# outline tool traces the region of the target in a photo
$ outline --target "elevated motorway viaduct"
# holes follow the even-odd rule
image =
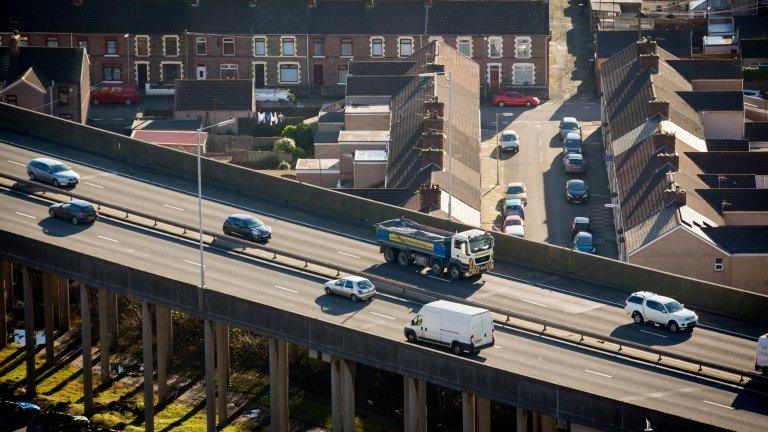
[[[110,293],[142,300],[146,401],[153,398],[152,318],[158,320],[157,354],[167,351],[167,309],[177,309],[204,319],[206,387],[209,427],[214,428],[216,396],[225,393],[227,384],[216,386],[216,376],[226,377],[226,327],[234,326],[270,337],[270,389],[273,430],[287,430],[288,343],[300,345],[325,354],[331,362],[334,430],[352,431],[356,362],[404,375],[405,430],[426,431],[424,381],[463,391],[464,431],[489,430],[489,399],[519,407],[519,418],[536,417],[540,430],[554,431],[559,421],[570,423],[572,431],[584,427],[615,431],[643,430],[647,419],[657,431],[763,430],[768,421],[768,396],[747,386],[728,385],[583,349],[520,332],[497,328],[497,345],[473,358],[459,357],[437,349],[406,343],[401,331],[417,303],[384,295],[370,304],[356,304],[322,294],[320,280],[294,270],[214,248],[207,249],[207,290],[199,290],[196,243],[106,218],[91,226],[75,226],[48,218],[45,203],[4,190],[0,198],[0,258],[23,266],[25,305],[34,304],[28,276],[32,270],[45,272],[44,303],[49,309],[61,295],[61,277],[79,282],[83,300],[95,290],[106,300],[99,303],[99,314],[110,312]],[[90,373],[90,312],[87,307],[82,310],[86,409],[92,401]],[[28,390],[34,392],[35,368],[28,355]],[[109,329],[99,329],[101,349],[108,353]],[[158,389],[162,388],[167,372],[158,355]],[[28,339],[34,328],[30,307],[25,308]],[[146,403],[146,419],[153,419],[152,403]],[[528,422],[516,426],[518,431],[527,431]],[[146,430],[153,430],[152,421],[146,421]],[[46,312],[46,329],[52,324]]]

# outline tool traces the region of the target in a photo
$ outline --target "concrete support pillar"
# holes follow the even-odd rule
[[[91,324],[91,318],[89,302],[89,289],[86,285],[81,283],[80,288],[81,316],[82,356],[84,396],[83,398],[84,408],[84,414],[89,417],[92,413],[93,403],[92,375]]]
[[[286,432],[290,430],[288,409],[289,405],[289,372],[288,343],[282,340],[270,338],[268,342],[269,346],[270,396],[270,415],[271,425],[270,430],[276,432]]]
[[[476,395],[465,392],[462,392],[462,416],[463,432],[476,432]]]
[[[59,314],[59,321],[58,326],[60,330],[66,331],[70,331],[70,299],[69,280],[64,276],[57,276],[58,280],[58,298],[59,304],[58,308]]]
[[[332,424],[332,432],[341,432],[343,427],[342,424],[343,403],[342,394],[342,384],[341,365],[342,359],[332,358],[330,363],[331,373],[331,394]]]
[[[30,268],[24,267],[22,272],[23,274],[23,292],[24,310],[26,361],[26,397],[33,397],[36,393],[36,388],[35,357],[36,339],[34,329],[34,307],[33,288],[31,282]]]
[[[532,411],[531,413],[532,421],[532,428],[533,432],[541,432],[541,413],[540,413],[536,411]]]
[[[110,337],[110,348],[115,352],[117,352],[119,345],[119,306],[119,301],[118,294],[115,292],[109,294],[109,305],[110,311],[109,315]]]
[[[217,407],[218,423],[221,427],[227,423],[227,395],[229,367],[229,325],[222,323],[216,323],[215,327],[216,363],[217,399]]]
[[[12,281],[11,262],[9,261],[3,260],[0,264],[0,278],[1,276],[0,285],[0,348],[7,346],[8,339],[7,320],[7,306],[11,296]]]
[[[170,328],[172,324],[171,319],[170,311],[167,307],[159,306],[155,306],[156,316],[156,328],[157,334],[156,338],[157,346],[157,371],[158,401],[165,401],[167,394],[168,372],[169,355],[170,351]],[[110,300],[111,305],[114,305],[114,299]]]
[[[110,380],[110,368],[109,326],[108,324],[110,319],[109,302],[110,293],[105,289],[100,288],[98,295],[99,332],[100,367],[101,371],[100,376],[102,386],[108,384]]]
[[[426,381],[421,379],[415,379],[404,375],[403,388],[404,386],[404,428],[405,432],[427,432],[427,415],[426,392]]]
[[[356,364],[352,361],[336,358],[331,358],[331,364],[332,408],[333,432],[349,432],[354,431],[355,407],[354,375]]]
[[[520,407],[516,407],[516,432],[528,432],[528,423],[529,411]]]
[[[154,432],[154,406],[153,383],[153,348],[152,325],[152,316],[150,312],[150,304],[146,301],[142,301],[142,330],[144,379],[144,415],[145,432]]]
[[[542,414],[540,416],[541,432],[556,432],[557,428],[557,418]]]
[[[489,399],[483,397],[477,396],[476,399],[476,404],[477,412],[476,410],[477,430],[479,432],[490,432],[491,428],[491,404]]]
[[[45,360],[46,366],[51,366],[54,362],[54,326],[53,315],[54,291],[55,275],[45,272],[42,273],[43,291],[44,328],[45,340]]]
[[[216,417],[215,394],[215,382],[214,371],[215,367],[214,360],[214,342],[212,325],[211,321],[203,320],[204,332],[204,351],[205,373],[206,415],[206,432],[216,432]]]

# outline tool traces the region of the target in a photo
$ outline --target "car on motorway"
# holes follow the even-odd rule
[[[571,179],[566,182],[566,198],[567,202],[574,203],[587,203],[589,200],[589,192],[588,187],[585,181],[581,179]]]
[[[755,370],[762,373],[764,375],[768,376],[768,333],[759,337],[757,342],[755,362]]]
[[[563,157],[563,162],[565,173],[569,173],[582,174],[586,173],[586,162],[584,159],[582,154],[576,153],[566,153]]]
[[[423,341],[434,344],[449,347],[455,354],[459,355],[466,351],[472,354],[477,354],[481,349],[492,346],[495,342],[493,321],[489,310],[467,305],[442,300],[438,300],[424,305],[410,321],[404,326],[404,334],[407,340],[412,343]]]
[[[573,117],[562,117],[559,127],[559,132],[561,139],[565,139],[569,132],[578,132],[581,136],[581,127],[577,119]]]
[[[504,201],[504,205],[502,209],[502,216],[505,220],[509,215],[518,215],[521,219],[525,219],[525,215],[524,206],[520,199],[509,199]]]
[[[361,300],[372,300],[376,293],[376,289],[372,282],[365,278],[357,276],[348,276],[343,278],[329,281],[324,284],[324,289],[327,295],[340,295],[349,297],[354,302]]]
[[[83,200],[75,199],[65,203],[58,203],[54,204],[49,207],[49,214],[51,217],[58,218],[70,221],[76,225],[82,223],[90,223],[95,222],[98,218],[98,212],[93,204]]]
[[[503,224],[503,233],[514,236],[523,238],[525,237],[524,228],[524,221],[520,216],[516,215],[511,215],[506,217]]]
[[[506,200],[513,199],[519,199],[522,201],[523,205],[527,205],[527,190],[523,182],[513,182],[509,183],[506,189],[505,198]]]
[[[571,223],[571,237],[575,236],[579,232],[585,232],[592,233],[593,231],[592,225],[590,219],[587,217],[576,216]]]
[[[492,105],[501,107],[510,106],[516,106],[535,107],[540,104],[540,100],[536,97],[524,95],[521,93],[514,91],[506,92],[497,95],[492,98]]]
[[[501,151],[506,151],[516,153],[519,151],[519,137],[515,130],[510,130],[508,131],[503,131],[500,138],[499,147]]]
[[[699,317],[692,311],[686,308],[674,299],[645,291],[639,291],[630,295],[625,302],[625,312],[632,317],[635,323],[640,324],[646,322],[667,327],[672,333],[677,332],[683,329],[691,329],[696,326]]]
[[[61,432],[85,432],[90,423],[86,417],[78,415],[73,415],[61,412],[49,411],[40,414],[33,418],[27,426],[27,432],[48,432],[52,431]]]
[[[597,249],[594,242],[594,238],[592,234],[587,232],[578,232],[573,239],[573,244],[572,249],[575,251],[593,254],[597,254]]]
[[[582,139],[580,134],[576,132],[569,132],[563,141],[563,154],[573,153],[577,153],[581,154],[583,147]]]
[[[25,427],[30,421],[34,417],[40,413],[40,407],[32,403],[20,401],[15,401],[2,399],[0,402],[0,418],[2,421],[0,424],[0,431],[14,431]]]
[[[50,158],[34,158],[27,165],[27,172],[30,179],[34,181],[40,181],[50,183],[55,187],[68,186],[74,186],[79,182],[80,176],[64,163]]]
[[[265,242],[271,239],[272,230],[258,219],[250,215],[238,214],[234,214],[227,217],[223,224],[223,232],[227,235],[240,237],[253,242]]]

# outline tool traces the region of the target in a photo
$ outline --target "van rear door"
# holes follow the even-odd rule
[[[483,345],[491,342],[493,326],[492,319],[489,312],[483,312],[472,317],[471,333],[473,345],[478,346]]]

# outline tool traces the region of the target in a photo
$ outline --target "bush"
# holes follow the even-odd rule
[[[287,153],[294,153],[296,149],[296,144],[294,140],[290,138],[280,137],[282,138],[275,138],[273,142],[273,151],[281,151]]]
[[[281,161],[278,166],[278,170],[289,170],[292,168],[290,163],[286,161]]]
[[[303,123],[301,123],[294,125],[286,125],[281,134],[284,137],[293,139],[297,146],[305,152],[305,154],[314,155],[314,138],[313,133],[309,126]]]
[[[743,67],[743,78],[748,81],[768,80],[768,68],[754,67]]]

